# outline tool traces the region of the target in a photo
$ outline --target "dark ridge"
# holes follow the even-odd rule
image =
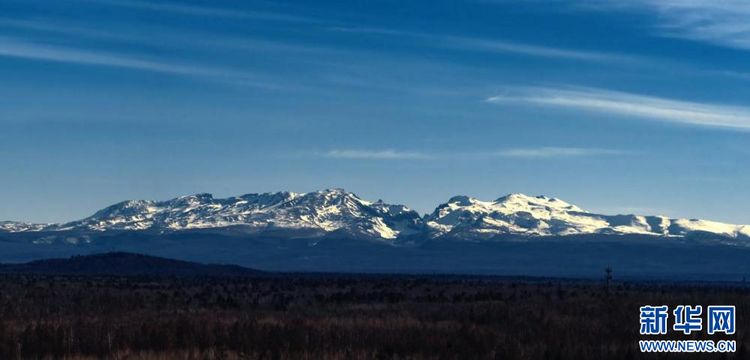
[[[53,259],[37,260],[22,264],[0,264],[0,273],[7,274],[35,274],[58,275],[100,275],[123,276],[180,276],[191,277],[195,276],[210,277],[233,277],[252,276],[262,274],[262,271],[235,265],[203,264],[199,263],[124,252],[111,252],[91,255],[78,255],[65,259]]]

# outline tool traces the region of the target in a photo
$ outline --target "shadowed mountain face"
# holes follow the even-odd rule
[[[745,246],[750,244],[750,226],[734,225],[702,220],[673,219],[661,216],[613,215],[594,214],[559,199],[542,196],[533,197],[520,194],[511,194],[492,201],[483,201],[466,196],[457,196],[440,205],[430,214],[423,217],[406,206],[367,201],[341,189],[330,189],[309,193],[284,192],[260,194],[250,194],[223,199],[215,199],[209,194],[186,196],[166,201],[139,200],[122,202],[106,208],[85,219],[62,224],[37,224],[18,222],[0,222],[0,231],[15,233],[22,232],[73,232],[81,234],[92,232],[147,230],[169,232],[200,229],[219,229],[230,228],[239,233],[272,235],[287,238],[310,238],[334,236],[399,244],[401,239],[408,241],[443,238],[466,240],[488,240],[511,234],[529,237],[595,234],[612,235],[635,234],[674,237],[688,237],[711,238]],[[85,236],[66,238],[67,242],[88,241]]]
[[[123,252],[113,252],[101,254],[84,256],[76,256],[66,259],[58,259],[38,260],[23,264],[0,264],[0,273],[13,274],[49,274],[72,275],[106,275],[129,276],[248,276],[263,274],[259,271],[234,265],[217,265],[213,264],[207,265],[198,263]]]
[[[285,192],[247,195],[218,200],[207,194],[182,197],[166,201],[127,201],[108,207],[85,219],[64,224],[0,223],[0,262],[16,262],[113,251],[140,253],[190,261],[236,264],[269,271],[397,272],[416,273],[468,273],[549,276],[598,276],[604,267],[611,265],[623,276],[644,277],[672,277],[714,280],[738,279],[750,273],[750,227],[699,220],[673,219],[657,216],[593,214],[559,199],[512,194],[493,201],[482,201],[466,196],[456,196],[424,217],[404,206],[368,201],[339,189],[302,194]],[[124,261],[110,269],[129,269]],[[133,258],[135,264],[149,264],[144,259]],[[207,272],[206,268],[195,268],[194,273]]]

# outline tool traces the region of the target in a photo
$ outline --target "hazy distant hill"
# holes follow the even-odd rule
[[[243,276],[260,275],[261,271],[251,269],[235,265],[227,265],[205,264],[123,252],[113,252],[108,253],[80,256],[75,256],[65,259],[54,259],[38,260],[23,264],[0,264],[0,273],[33,274],[97,275],[137,276],[141,275],[156,276]]]

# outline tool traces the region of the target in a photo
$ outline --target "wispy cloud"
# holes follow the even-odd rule
[[[608,156],[631,155],[635,152],[615,149],[572,147],[531,147],[529,148],[511,148],[492,151],[462,151],[460,150],[449,153],[430,153],[389,150],[333,150],[323,153],[319,153],[319,155],[330,158],[355,159],[407,160],[453,159],[486,159],[498,157],[515,158],[565,158],[599,156]]]
[[[440,44],[445,47],[450,48],[476,51],[500,53],[512,53],[538,57],[599,62],[633,62],[637,60],[635,57],[594,51],[588,51],[550,47],[518,43],[506,41],[478,39],[462,37],[446,36],[435,38],[440,40]]]
[[[384,35],[396,36],[400,35],[413,36],[419,36],[418,34],[395,30],[380,28],[351,27],[340,27],[329,27],[328,30],[336,32],[361,34]]]
[[[720,74],[731,78],[743,80],[750,80],[750,73],[728,71],[718,73]]]
[[[613,149],[593,148],[564,147],[538,147],[534,148],[514,148],[497,151],[492,153],[492,155],[496,156],[516,158],[549,158],[572,157],[602,156],[623,155],[633,154],[633,152]]]
[[[431,155],[419,152],[408,152],[392,150],[331,150],[323,154],[323,156],[331,158],[356,159],[374,159],[397,160],[424,160],[433,158]]]
[[[54,35],[63,35],[77,38],[94,39],[102,39],[110,42],[135,43],[141,45],[155,46],[161,48],[169,47],[192,48],[204,51],[208,48],[219,48],[235,50],[245,50],[282,53],[303,53],[324,52],[331,53],[335,50],[307,44],[293,43],[235,36],[216,36],[179,30],[167,27],[153,26],[141,26],[135,30],[130,26],[118,28],[111,25],[104,27],[80,26],[74,23],[47,18],[37,19],[16,19],[0,18],[0,26],[28,30],[38,33],[50,33]]]
[[[318,20],[306,17],[297,16],[267,12],[249,11],[238,9],[230,9],[190,5],[168,2],[154,2],[138,0],[83,0],[91,3],[139,9],[162,12],[184,15],[194,16],[213,17],[233,19],[249,19],[279,21],[298,22],[319,22]]]
[[[506,103],[523,103],[575,109],[671,122],[725,128],[737,130],[750,130],[750,108],[735,106],[708,104],[693,102],[673,100],[655,97],[591,88],[561,89],[556,88],[518,88],[505,94],[488,98],[487,102],[499,104]]]
[[[633,62],[640,61],[638,57],[625,55],[594,51],[561,48],[514,42],[505,40],[476,38],[447,35],[430,34],[375,28],[356,28],[334,27],[328,29],[337,32],[406,37],[423,41],[430,46],[452,50],[516,54],[538,57],[596,62]]]
[[[0,37],[0,56],[40,60],[75,64],[104,66],[178,75],[204,78],[216,81],[229,82],[237,84],[267,88],[275,88],[279,85],[259,80],[255,75],[240,71],[220,69],[211,67],[186,65],[163,61],[147,60],[137,58],[124,54],[117,54],[42,44],[32,43],[5,37]]]
[[[746,0],[632,0],[628,1],[610,0],[595,0],[582,3],[585,5],[575,4],[581,7],[600,10],[643,10],[655,13],[659,22],[656,28],[660,35],[707,42],[730,47],[745,49],[750,49],[750,6]]]

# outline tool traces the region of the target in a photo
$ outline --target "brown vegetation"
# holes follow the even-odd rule
[[[308,275],[249,278],[166,278],[35,276],[0,276],[0,359],[412,359],[644,359],[660,358],[638,352],[640,305],[736,304],[738,333],[732,337],[708,336],[703,332],[691,336],[671,334],[661,338],[737,339],[738,353],[725,355],[728,359],[749,357],[750,291],[740,286],[675,285],[614,283],[609,300],[601,282],[502,278]],[[722,358],[713,354],[693,354],[692,358]]]

